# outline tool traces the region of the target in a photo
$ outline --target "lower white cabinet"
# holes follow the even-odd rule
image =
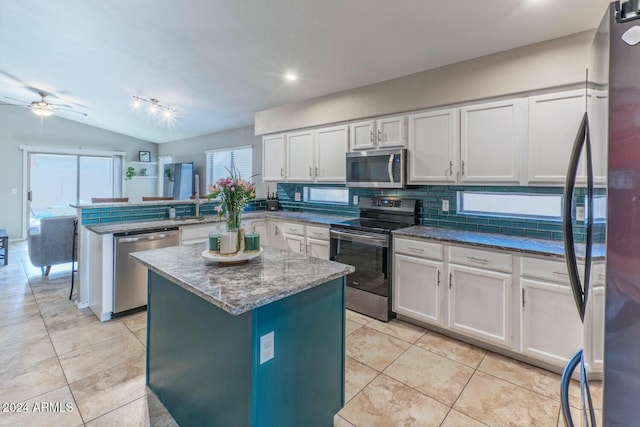
[[[511,296],[512,275],[508,274],[461,265],[449,264],[449,320],[448,325],[451,329],[506,348],[511,348]]]
[[[285,249],[289,251],[301,254],[305,254],[306,250],[305,245],[305,237],[291,234],[287,233],[283,233],[283,237],[285,245]]]
[[[442,305],[444,265],[443,261],[437,261],[395,253],[393,263],[393,311],[399,314],[408,316],[421,321],[440,325],[442,321]]]
[[[260,246],[270,246],[268,231],[267,222],[266,220],[255,220],[251,222],[249,229],[252,231],[250,232],[259,234],[260,238]]]
[[[521,319],[521,336],[523,353],[557,366],[564,366],[574,353],[583,347],[583,326],[575,304],[571,289],[568,284],[559,284],[523,278],[521,282],[521,302],[522,306]]]
[[[283,222],[276,221],[269,219],[267,222],[267,233],[268,237],[267,240],[270,246],[279,249],[286,249],[285,245],[283,229]]]
[[[320,240],[315,238],[311,238],[307,237],[307,255],[309,256],[323,259],[328,260],[330,256],[330,242],[327,240]]]
[[[225,222],[215,222],[217,223],[212,223],[193,225],[188,225],[180,227],[181,245],[191,245],[201,243],[208,242],[209,233],[214,232],[219,232],[225,229]]]

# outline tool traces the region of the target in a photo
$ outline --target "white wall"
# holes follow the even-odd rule
[[[131,160],[137,160],[139,150],[151,151],[153,160],[157,159],[156,144],[115,133],[54,116],[43,119],[38,118],[27,109],[10,106],[0,106],[0,228],[6,229],[11,240],[27,237],[22,235],[23,201],[26,197],[27,189],[23,187],[23,151],[19,149],[19,145],[77,148],[126,152],[125,163]],[[16,189],[16,195],[12,194],[11,189]]]
[[[256,183],[257,197],[263,199],[266,195],[265,188],[261,178],[262,168],[262,149],[261,138],[255,137],[253,125],[240,128],[200,136],[158,145],[158,155],[171,155],[173,158],[173,162],[194,162],[195,173],[200,174],[200,194],[205,195],[206,165],[206,157],[205,152],[208,150],[241,146],[253,145],[253,174],[259,174],[252,179]]]
[[[257,112],[255,116],[255,134],[260,135],[339,122],[423,109],[562,86],[584,84],[585,72],[588,63],[590,46],[595,31],[588,31],[553,40],[494,54],[391,80],[333,94],[303,102],[281,106]]]

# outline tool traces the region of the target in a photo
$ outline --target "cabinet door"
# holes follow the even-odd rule
[[[449,264],[449,327],[460,332],[507,348],[511,347],[510,313],[511,299],[511,288],[512,278],[510,274],[501,273],[469,267]]]
[[[529,120],[528,183],[543,183],[564,184],[570,155],[585,108],[585,93],[581,90],[529,97]]]
[[[596,286],[591,289],[584,325],[586,329],[584,346],[588,362],[588,368],[590,372],[602,372],[603,368],[605,325],[605,286]]]
[[[306,253],[305,242],[304,243],[305,238],[303,236],[299,236],[285,233],[283,235],[285,245],[285,249],[295,253],[304,254]]]
[[[358,150],[375,148],[375,141],[376,141],[374,133],[375,127],[375,121],[364,121],[362,122],[353,123],[349,126],[351,150]]]
[[[272,247],[279,249],[285,249],[285,245],[282,228],[283,224],[284,223],[276,221],[270,220],[267,223],[268,244]]]
[[[457,149],[459,141],[458,112],[457,108],[410,115],[408,120],[409,146],[409,183],[455,182],[458,170]]]
[[[476,105],[461,108],[461,142],[460,177],[462,182],[490,182],[513,183],[518,184],[520,180],[522,136],[521,102],[517,99]]]
[[[287,182],[306,182],[313,181],[314,177],[313,140],[313,131],[305,131],[289,134],[287,134],[288,165],[287,170]]]
[[[522,292],[521,299],[522,305],[521,326],[522,352],[560,367],[564,367],[568,360],[575,352],[583,347],[583,326],[577,311],[570,286],[526,279],[521,279]]]
[[[378,147],[389,147],[406,146],[406,116],[399,116],[397,117],[391,117],[378,119],[376,123],[377,128],[375,137]]]
[[[348,151],[348,126],[337,126],[335,127],[325,128],[316,130],[315,135],[315,152],[316,164],[315,173],[316,181],[321,182],[346,182],[346,154]]]
[[[607,180],[608,137],[607,133],[608,127],[608,97],[607,92],[601,91],[593,91],[589,99],[589,120],[592,150],[592,158],[594,177],[594,184],[602,187],[606,186]],[[586,183],[586,164],[584,160],[587,155],[583,152],[581,163],[580,174],[578,177],[578,183]]]
[[[260,235],[260,242],[261,246],[269,246],[269,239],[267,227],[267,221],[261,220],[251,222],[251,231]]]
[[[438,324],[442,323],[442,276],[444,272],[443,263],[394,253],[393,276],[393,294],[392,303],[394,312],[421,321]]]
[[[262,177],[263,181],[270,181],[283,182],[286,178],[285,168],[286,144],[286,139],[285,135],[275,135],[271,136],[265,136],[262,138],[263,146],[262,156],[263,160],[262,169]]]
[[[308,256],[329,260],[330,249],[330,245],[329,241],[315,239],[311,238],[307,238],[307,250],[306,252]]]

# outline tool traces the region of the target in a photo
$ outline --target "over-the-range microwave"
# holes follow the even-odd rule
[[[397,149],[384,149],[354,152],[350,152],[346,154],[347,187],[352,187],[375,188],[404,188],[406,185],[406,170],[407,150],[399,148]]]

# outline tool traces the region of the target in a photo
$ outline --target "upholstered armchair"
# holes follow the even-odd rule
[[[28,251],[31,263],[36,267],[40,267],[43,275],[47,276],[52,265],[74,262],[75,253],[74,255],[75,224],[76,216],[59,216],[57,217],[49,217],[41,219],[39,227],[32,227],[28,229]]]

